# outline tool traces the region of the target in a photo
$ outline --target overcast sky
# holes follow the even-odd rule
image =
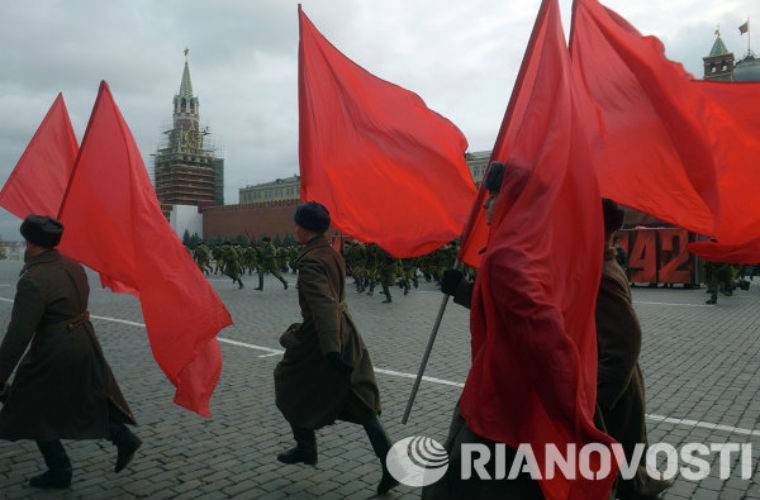
[[[57,94],[62,91],[80,142],[101,80],[107,82],[140,147],[147,168],[152,171],[152,155],[165,136],[161,133],[171,127],[173,97],[179,90],[186,47],[190,49],[189,60],[193,89],[200,101],[201,127],[208,126],[225,164],[225,204],[237,204],[239,188],[297,174],[298,126],[297,80],[298,2],[293,0],[108,0],[0,0],[0,182],[4,183]],[[345,54],[373,74],[420,94],[430,108],[452,120],[467,136],[470,151],[489,150],[493,145],[540,2],[536,0],[301,0],[305,12],[323,35]],[[602,3],[621,14],[643,33],[660,37],[670,59],[681,62],[696,77],[702,76],[702,57],[709,53],[718,24],[727,47],[740,59],[747,51],[747,35],[740,37],[737,27],[749,17],[760,21],[760,3],[756,0],[608,0]],[[0,207],[0,238],[19,240],[16,219]],[[571,0],[560,0],[566,32],[569,28]]]

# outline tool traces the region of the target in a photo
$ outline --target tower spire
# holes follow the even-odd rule
[[[198,130],[200,117],[199,100],[193,93],[193,89],[190,75],[188,59],[189,48],[184,49],[185,58],[184,67],[179,91],[174,97],[174,128],[185,131],[189,129]]]
[[[720,25],[717,25],[714,32],[715,39],[709,54],[703,58],[704,73],[703,78],[706,80],[725,80],[730,81],[733,79],[734,55],[726,47],[722,39],[720,31]]]
[[[188,58],[189,49],[187,47],[184,51],[185,57],[185,61],[183,73],[179,92],[178,94],[180,97],[191,98],[193,97],[193,93],[192,86],[189,69]]]

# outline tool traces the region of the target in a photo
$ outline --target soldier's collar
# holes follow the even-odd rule
[[[24,265],[20,271],[19,276],[23,276],[29,269],[41,263],[49,262],[54,260],[59,257],[59,252],[55,249],[48,249],[37,255],[28,260]]]

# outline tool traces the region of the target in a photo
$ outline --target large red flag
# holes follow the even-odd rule
[[[710,243],[690,244],[690,250],[714,258],[729,248],[752,253],[760,260],[760,248],[750,242],[760,239],[760,201],[745,195],[747,186],[760,184],[760,171],[747,159],[760,157],[760,137],[756,119],[751,113],[760,106],[758,89],[729,84],[706,85],[695,81],[681,66],[666,59],[662,44],[655,37],[643,37],[622,17],[593,0],[575,0],[571,51],[574,67],[585,88],[586,128],[594,145],[594,163],[603,195],[684,228],[715,238],[720,246]]]
[[[738,140],[732,146],[730,154],[738,154],[732,170],[749,168],[749,172],[744,172],[740,175],[732,175],[732,171],[727,170],[721,178],[721,199],[727,198],[723,205],[733,203],[734,211],[720,214],[716,234],[717,241],[702,241],[689,244],[689,251],[714,261],[751,264],[760,262],[760,227],[757,217],[760,212],[760,200],[748,194],[747,185],[754,185],[758,182],[756,165],[746,159],[758,157]],[[727,111],[742,132],[751,137],[760,138],[760,115],[757,111],[760,107],[760,83],[732,83],[705,81],[698,81],[693,84],[698,87],[711,99]],[[740,221],[745,221],[734,235],[726,234],[732,225]],[[740,241],[731,244],[731,239]]]
[[[505,124],[497,148],[508,147],[507,161],[502,187],[496,199],[489,240],[475,284],[471,315],[472,365],[462,394],[461,407],[465,420],[476,434],[515,447],[523,443],[530,444],[542,473],[541,488],[547,499],[605,499],[617,475],[614,467],[607,476],[595,481],[580,477],[570,481],[559,473],[552,478],[546,478],[545,446],[552,443],[564,455],[570,442],[580,450],[587,442],[609,446],[613,439],[595,428],[593,417],[595,409],[597,366],[595,306],[603,259],[603,229],[600,197],[590,159],[573,106],[570,64],[556,0],[543,0],[534,28],[520,85],[516,86],[511,104],[517,106],[530,102],[529,106],[511,115],[511,123]]]
[[[163,215],[133,136],[113,99],[106,81],[102,82],[63,203],[60,217],[66,228],[60,247],[61,251],[99,272],[106,283],[116,282],[135,291],[140,300],[151,347],[156,361],[176,388],[174,402],[203,416],[210,416],[208,403],[221,371],[222,360],[216,334],[232,322],[228,311],[201,273]]]
[[[366,242],[375,242],[396,257],[410,257],[424,254],[460,236],[476,193],[473,181],[465,160],[467,141],[458,128],[445,118],[430,110],[417,95],[374,76],[346,57],[324,38],[306,16],[299,5],[300,36],[299,55],[299,158],[301,177],[301,200],[318,200],[329,209],[333,225],[345,234]]]
[[[712,235],[714,230],[714,215],[717,204],[717,181],[715,164],[707,135],[698,114],[707,107],[706,99],[692,92],[692,77],[680,65],[665,59],[663,45],[655,37],[643,37],[621,17],[593,0],[576,0],[574,6],[570,47],[574,70],[578,72],[578,81],[584,84],[589,101],[584,104],[586,129],[590,132],[589,140],[593,144],[594,162],[602,194],[623,204],[650,214],[660,219],[701,234]]]
[[[0,205],[22,219],[31,213],[53,215],[57,214],[79,149],[70,119],[61,93],[59,93],[4,186],[0,194]]]

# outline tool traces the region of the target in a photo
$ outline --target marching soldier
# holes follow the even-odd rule
[[[419,257],[418,258],[418,266],[420,271],[423,275],[425,281],[429,283],[432,281],[433,270],[433,264],[434,252],[430,252]]]
[[[292,273],[295,274],[297,270],[296,260],[299,252],[295,245],[291,245],[287,247],[288,257],[288,264],[290,268]]]
[[[48,468],[43,474],[31,478],[28,485],[43,489],[64,489],[70,486],[72,478],[72,465],[60,439],[109,439],[118,447],[114,472],[121,472],[130,462],[142,442],[125,424],[137,425],[106,360],[89,317],[88,307],[89,287],[86,273],[80,264],[60,254],[56,249],[64,230],[62,222],[48,216],[28,215],[19,229],[26,242],[25,264],[18,282],[10,322],[0,348],[0,401],[4,401],[0,414],[0,438],[9,440],[28,439],[35,440]],[[11,387],[6,383],[15,368],[16,374]]]
[[[635,472],[631,478],[618,477],[615,499],[656,499],[673,482],[654,479],[647,474],[645,461],[641,457],[635,458],[635,448],[641,444],[648,448],[648,442],[645,415],[646,404],[644,379],[639,360],[643,335],[633,304],[627,276],[616,257],[617,253],[613,243],[614,234],[623,226],[625,212],[611,199],[602,199],[605,234],[605,252],[595,312],[598,350],[597,391],[597,425],[621,444],[627,461]]]
[[[259,276],[259,286],[255,289],[263,291],[264,275],[266,273],[270,273],[273,275],[282,283],[285,290],[288,288],[288,283],[281,275],[278,268],[277,257],[277,250],[272,243],[270,237],[266,236],[262,239],[262,245],[259,249],[260,253],[258,274]]]
[[[401,280],[404,291],[404,295],[408,295],[412,285],[417,289],[419,285],[417,274],[417,258],[400,259],[401,276]]]
[[[378,263],[378,270],[383,293],[387,298],[381,303],[392,303],[392,298],[389,287],[393,285],[397,272],[398,266],[397,259],[391,255],[379,246],[377,247]]]
[[[222,269],[222,273],[233,279],[233,284],[238,283],[239,285],[239,289],[242,289],[244,285],[241,279],[241,275],[242,271],[240,254],[237,248],[231,245],[229,241],[225,241],[221,251]]]
[[[367,270],[366,266],[367,262],[367,257],[364,244],[358,241],[353,240],[349,240],[349,245],[346,246],[347,257],[350,264],[357,292],[360,293],[364,292],[366,285],[366,278]]]
[[[258,259],[258,254],[255,246],[255,242],[252,240],[248,247],[245,248],[243,255],[243,261],[244,269],[248,271],[249,277],[253,271],[257,269]]]
[[[193,253],[193,257],[200,270],[201,270],[207,277],[212,270],[210,263],[210,253],[208,248],[203,242],[199,242],[196,246]]]
[[[216,276],[222,269],[222,249],[221,245],[217,245],[213,246],[211,250],[212,256],[214,260],[215,264],[213,272]]]
[[[382,495],[398,484],[386,467],[386,457],[392,445],[378,417],[380,410],[380,398],[371,360],[360,333],[352,319],[345,300],[345,264],[342,258],[330,245],[324,235],[330,224],[329,211],[318,202],[308,202],[298,206],[295,213],[296,237],[303,247],[297,261],[299,271],[297,285],[302,322],[291,325],[279,340],[286,351],[274,371],[276,403],[291,427],[297,446],[279,454],[277,458],[281,463],[315,465],[318,460],[315,430],[334,423],[336,419],[357,423],[363,426],[376,455],[381,460],[382,474],[376,493]]]
[[[451,243],[448,243],[435,250],[434,255],[434,278],[440,285],[440,280],[444,273],[452,266],[456,259],[457,253],[455,245]]]
[[[717,295],[719,291],[727,296],[733,295],[733,281],[731,264],[723,263],[719,262],[705,261],[705,271],[707,286],[707,291],[710,295],[710,299],[706,300],[706,304],[717,304]]]
[[[372,296],[374,293],[374,289],[379,277],[380,255],[381,248],[376,243],[369,243],[365,245],[366,264],[365,271],[365,278],[364,282],[365,286],[369,288],[367,295]]]
[[[289,269],[288,265],[289,257],[288,249],[286,245],[281,245],[277,250],[277,260],[279,265],[279,269],[281,273],[287,273]]]

